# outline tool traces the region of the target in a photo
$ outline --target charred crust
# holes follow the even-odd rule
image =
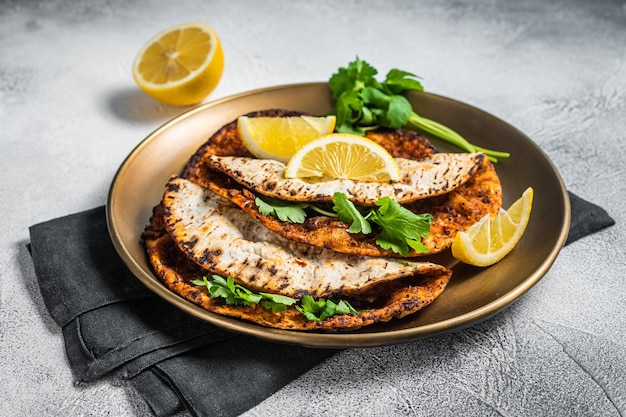
[[[178,183],[170,182],[172,181],[168,182],[166,188],[166,192],[170,193],[177,192],[180,190],[180,186]]]
[[[186,251],[190,251],[193,250],[193,249],[198,242],[198,239],[196,238],[194,239],[193,239],[185,241],[181,241],[180,246],[181,244],[182,249]]]
[[[273,181],[266,181],[263,185],[263,189],[266,191],[271,191],[275,189],[277,185],[277,183]]]

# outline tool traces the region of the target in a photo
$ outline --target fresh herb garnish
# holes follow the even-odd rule
[[[306,213],[304,209],[309,205],[305,203],[298,203],[290,202],[268,197],[256,197],[255,202],[261,214],[268,216],[270,215],[276,217],[282,221],[294,223],[303,223],[306,217]]]
[[[338,218],[342,221],[350,224],[348,231],[352,233],[370,234],[373,230],[371,223],[377,225],[380,232],[375,243],[384,249],[390,249],[404,257],[408,256],[409,248],[425,253],[429,250],[420,240],[428,235],[433,218],[432,214],[416,214],[396,202],[388,197],[382,197],[376,201],[377,208],[366,210],[365,214],[354,205],[344,193],[337,192],[333,196],[333,207],[334,213],[319,209],[315,210],[322,214]],[[295,223],[302,223],[306,217],[306,213],[301,203],[293,203],[275,199],[261,200],[257,197],[256,201],[260,212],[265,215],[272,215],[276,217],[281,213],[302,212],[302,217],[297,216],[296,220],[290,220],[292,217],[279,218],[284,221]],[[317,209],[314,205],[304,205],[310,208]],[[293,210],[289,209],[293,205]]]
[[[312,296],[305,296],[300,301],[300,305],[297,305],[298,300],[284,295],[266,293],[262,292],[256,293],[234,282],[234,278],[231,276],[226,279],[218,275],[213,274],[210,280],[205,276],[200,279],[191,280],[193,284],[206,287],[211,297],[216,298],[223,298],[227,305],[243,305],[248,306],[259,303],[267,309],[271,309],[275,312],[281,312],[285,311],[287,306],[293,305],[300,312],[309,320],[317,321],[325,319],[334,315],[357,313],[357,310],[346,301],[342,300],[336,303],[330,300],[322,299],[315,300]]]
[[[350,305],[347,301],[342,300],[337,303],[330,300],[322,299],[315,300],[312,296],[308,295],[302,298],[300,305],[296,305],[295,308],[305,316],[309,321],[320,321],[332,316],[342,314],[354,314],[358,312],[355,308]]]
[[[368,234],[372,231],[371,226],[367,220],[351,201],[348,198],[344,193],[336,192],[333,197],[333,202],[334,204],[333,209],[337,214],[339,219],[344,222],[351,224],[348,230],[351,233],[359,233]]]
[[[382,229],[375,243],[384,249],[391,249],[405,257],[408,256],[409,247],[417,251],[423,252],[427,252],[428,248],[420,241],[430,233],[430,225],[433,221],[433,217],[430,213],[422,214],[416,214],[402,206],[388,197],[382,197],[375,204],[380,208],[371,211],[369,218]]]
[[[234,282],[234,278],[231,276],[226,279],[218,275],[212,275],[212,280],[209,280],[206,276],[201,279],[192,280],[193,284],[206,287],[212,298],[224,298],[227,305],[243,305],[248,306],[261,303],[266,308],[271,309],[276,312],[281,312],[285,310],[287,306],[295,304],[297,300],[283,295],[264,293],[255,293],[248,289]]]
[[[349,199],[342,193],[335,193],[333,199],[335,204],[333,208],[338,214],[340,220],[351,224],[348,232],[369,234],[373,230],[369,221],[378,225],[381,231],[375,243],[384,249],[391,249],[405,257],[408,256],[409,247],[422,252],[429,251],[420,240],[429,234],[433,216],[429,214],[415,214],[388,197],[382,197],[376,201],[377,209],[372,209],[364,216]]]
[[[425,91],[417,75],[412,73],[396,69],[389,71],[384,81],[380,83],[375,77],[378,72],[373,66],[357,57],[354,61],[350,62],[347,67],[341,67],[329,80],[329,86],[335,100],[335,107],[332,113],[337,116],[336,131],[363,135],[366,131],[380,127],[399,128],[410,123],[422,130],[448,142],[468,152],[484,152],[492,162],[497,162],[497,158],[509,158],[509,153],[490,150],[473,145],[455,131],[439,123],[421,116],[414,111],[410,103],[402,93],[412,90]]]

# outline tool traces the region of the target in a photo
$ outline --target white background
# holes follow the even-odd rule
[[[132,80],[130,65],[143,43],[161,30],[186,21],[201,21],[215,27],[222,41],[227,65],[221,82],[208,101],[264,86],[324,80],[358,55],[384,73],[395,67],[420,74],[428,91],[475,105],[514,125],[537,142],[557,166],[569,190],[606,208],[618,224],[566,247],[548,274],[512,307],[487,322],[457,333],[397,346],[346,351],[314,369],[250,411],[247,415],[503,415],[507,416],[570,415],[626,416],[626,237],[624,207],[626,185],[626,7],[624,1],[463,0],[427,1],[136,1],[113,0],[97,2],[83,0],[21,1],[0,0],[0,311],[0,415],[25,416],[144,415],[148,410],[129,387],[107,381],[75,387],[65,356],[61,333],[44,308],[26,247],[29,225],[105,204],[108,187],[118,166],[133,147],[161,124],[185,110],[160,104],[141,93]]]

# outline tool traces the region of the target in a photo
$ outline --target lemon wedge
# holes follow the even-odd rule
[[[457,233],[451,248],[453,257],[467,264],[482,267],[492,265],[501,260],[514,249],[524,233],[530,217],[534,193],[533,188],[529,187],[523,192],[522,196],[511,205],[508,210],[501,209],[494,217],[487,215],[473,225],[466,231]]]
[[[141,49],[135,58],[132,69],[133,76],[138,86],[146,93],[157,100],[170,105],[179,106],[187,106],[199,103],[213,91],[220,81],[224,66],[224,57],[220,41],[217,34],[213,28],[203,23],[186,23],[172,27],[161,32],[148,41]]]
[[[285,173],[285,178],[299,178],[322,177],[377,182],[398,181],[400,177],[399,169],[395,160],[383,147],[371,140],[357,135],[338,133],[332,133],[315,140],[303,146],[288,162]]]
[[[336,116],[325,116],[321,117],[313,116],[269,117],[254,117],[240,116],[238,120],[238,131],[242,140],[250,152],[258,158],[273,159],[286,162],[304,145],[326,134],[333,132],[336,121]]]

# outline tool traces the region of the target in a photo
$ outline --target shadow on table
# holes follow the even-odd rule
[[[166,121],[180,114],[188,109],[188,107],[175,107],[160,103],[147,95],[142,91],[137,88],[126,88],[112,91],[107,99],[107,104],[112,113],[119,118],[131,122],[143,122]]]

